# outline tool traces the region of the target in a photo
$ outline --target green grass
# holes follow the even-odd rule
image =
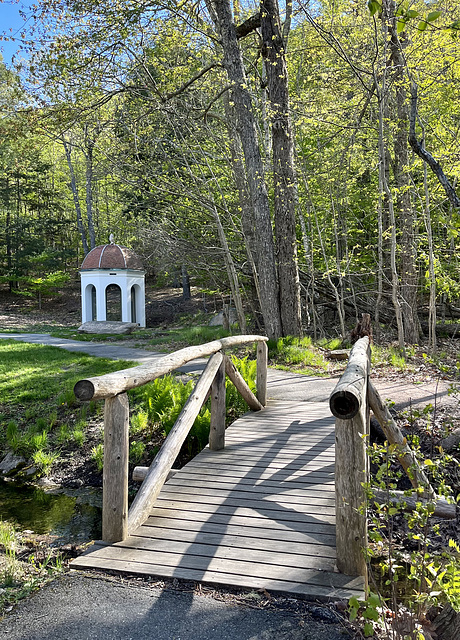
[[[27,458],[37,466],[39,475],[46,475],[64,448],[80,447],[85,443],[87,420],[98,415],[100,408],[95,402],[79,406],[73,392],[73,387],[78,380],[99,375],[134,366],[133,362],[108,360],[70,352],[54,347],[5,340],[0,342],[0,397],[2,401],[2,414],[0,420],[0,456],[9,449]]]
[[[222,326],[212,327],[201,325],[196,326],[172,329],[166,332],[161,332],[161,335],[154,335],[149,342],[150,345],[160,348],[166,346],[168,351],[173,351],[184,347],[202,344],[225,337],[232,335],[232,331],[225,331]]]
[[[406,350],[409,360],[404,358],[400,353],[398,349],[394,347],[386,347],[373,344],[371,348],[371,359],[373,367],[384,366],[391,366],[401,371],[407,370],[411,368],[410,357],[413,353],[411,349]]]
[[[54,399],[59,398],[61,404],[73,402],[73,387],[78,380],[134,366],[135,362],[117,361],[68,352],[56,347],[17,342],[13,340],[2,340],[0,344],[0,395],[4,407],[24,407],[20,417],[27,419],[31,416],[30,409],[34,410],[35,417],[40,418],[53,414],[53,423],[57,422],[54,413],[58,410]],[[35,403],[45,403],[38,408]]]
[[[322,352],[313,345],[310,337],[300,338],[289,336],[275,340],[269,340],[268,343],[270,364],[275,367],[285,369],[293,368],[298,372],[313,375],[319,375],[327,373],[329,365]]]

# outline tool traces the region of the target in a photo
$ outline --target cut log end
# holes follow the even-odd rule
[[[344,420],[352,419],[358,412],[360,408],[360,403],[358,398],[351,393],[345,390],[339,390],[331,395],[330,400],[330,408],[333,415],[337,418]]]
[[[74,393],[76,397],[80,400],[85,401],[91,400],[93,397],[95,392],[95,388],[93,384],[90,380],[79,380],[74,387]]]

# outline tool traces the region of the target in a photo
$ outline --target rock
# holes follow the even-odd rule
[[[4,475],[9,475],[13,474],[22,469],[26,465],[26,461],[23,457],[16,455],[10,451],[6,455],[3,459],[0,464],[0,473]]]
[[[460,428],[457,428],[448,436],[441,441],[440,444],[444,450],[444,451],[449,452],[456,448],[460,443]]]
[[[310,615],[315,619],[321,620],[327,623],[337,623],[340,619],[339,615],[335,612],[331,610],[326,607],[314,606],[310,606],[309,611]]]
[[[86,322],[81,325],[78,330],[79,333],[96,334],[116,334],[114,335],[130,334],[135,330],[139,328],[139,324],[126,322],[112,321],[93,321],[89,322]]]
[[[345,349],[343,350],[335,350],[326,352],[326,358],[332,360],[341,361],[349,359],[350,351],[349,349]]]
[[[207,326],[224,326],[224,312],[222,311],[215,315],[211,320]],[[238,320],[236,309],[230,307],[229,312],[229,325],[235,324]]]
[[[71,488],[80,488],[85,485],[83,480],[79,478],[74,478],[76,479],[71,479],[67,480],[64,484],[64,486]]]

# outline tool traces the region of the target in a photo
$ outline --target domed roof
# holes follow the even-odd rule
[[[111,244],[101,245],[96,247],[87,254],[81,266],[81,270],[100,269],[122,269],[143,270],[142,262],[135,252],[129,248],[110,243]]]

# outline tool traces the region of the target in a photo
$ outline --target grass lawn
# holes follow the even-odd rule
[[[78,380],[134,366],[133,362],[117,361],[68,352],[58,348],[3,339],[0,343],[0,454],[5,454],[8,449],[29,458],[45,473],[63,449],[82,445],[85,439],[85,428],[89,420],[102,411],[102,403],[79,404],[74,396],[73,387]]]

